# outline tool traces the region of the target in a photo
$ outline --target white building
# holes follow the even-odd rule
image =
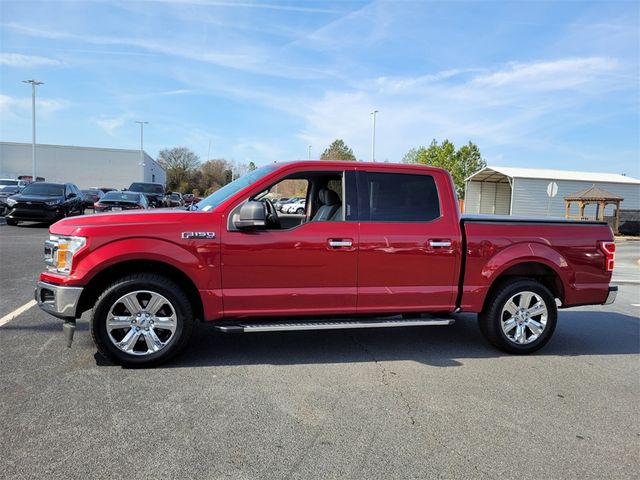
[[[36,144],[36,175],[52,182],[72,182],[81,188],[96,187],[108,187],[120,189],[128,187],[134,181],[165,183],[166,177],[163,168],[144,152],[144,160],[141,165],[141,150],[118,149]],[[0,178],[16,178],[23,175],[32,176],[32,145],[28,143],[0,142]]]
[[[640,180],[619,174],[582,172],[557,170],[487,166],[466,179],[466,188],[464,213],[469,214],[495,214],[534,217],[548,216],[564,218],[566,213],[564,197],[585,189],[594,185],[624,198],[620,206],[620,210],[640,210]],[[595,205],[590,205],[584,213],[588,216],[595,217]],[[614,206],[607,206],[605,215],[613,215]],[[556,196],[548,196],[548,189]]]

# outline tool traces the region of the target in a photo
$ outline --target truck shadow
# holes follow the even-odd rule
[[[239,334],[220,334],[207,324],[197,325],[192,340],[184,353],[161,368],[178,368],[204,366],[267,365],[280,365],[396,361],[412,360],[429,366],[451,367],[461,366],[466,358],[495,358],[509,355],[497,350],[485,341],[478,328],[475,315],[459,315],[454,326],[438,327],[415,327],[390,329],[315,331]],[[577,356],[638,354],[640,350],[640,322],[638,318],[618,313],[580,311],[576,312],[561,312],[554,337],[536,356]]]

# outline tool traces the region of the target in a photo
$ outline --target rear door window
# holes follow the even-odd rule
[[[437,190],[434,178],[430,175],[370,172],[360,172],[359,177],[360,196],[359,203],[361,207],[360,218],[365,221],[386,222],[427,222],[440,218],[440,208]]]

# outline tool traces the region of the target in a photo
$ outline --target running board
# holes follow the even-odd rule
[[[216,325],[214,328],[219,331],[227,333],[242,333],[286,331],[323,330],[351,329],[360,328],[381,328],[398,327],[421,326],[439,326],[452,325],[456,320],[448,318],[441,319],[437,318],[404,318],[395,320],[366,319],[358,320],[306,321],[293,321],[277,323],[276,322],[266,323],[237,323],[221,325]]]

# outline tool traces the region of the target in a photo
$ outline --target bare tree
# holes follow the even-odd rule
[[[170,149],[164,149],[159,153],[157,161],[165,170],[167,180],[166,183],[168,189],[173,190],[188,188],[192,181],[194,175],[200,164],[199,157],[189,149],[185,147],[177,147]]]

